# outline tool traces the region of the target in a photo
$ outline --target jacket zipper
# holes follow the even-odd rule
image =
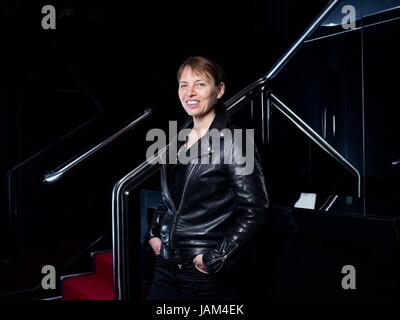
[[[181,200],[178,207],[178,210],[176,210],[175,205],[172,200],[171,196],[171,201],[176,211],[175,210],[175,215],[172,226],[170,236],[170,249],[174,248],[173,241],[175,231],[179,215],[180,215],[180,209],[181,209],[186,192],[189,181],[198,165],[199,158],[196,158],[197,162],[195,163],[194,164],[190,172],[189,173],[187,178],[185,182],[184,188],[183,188]],[[169,193],[169,189],[167,187],[167,189]],[[202,155],[201,153],[200,158]]]
[[[195,163],[191,171],[189,172],[188,177],[185,182],[185,183],[182,194],[181,200],[178,208],[178,212],[179,212],[182,206],[183,202],[187,187],[188,183],[190,179],[193,174],[194,170],[197,168],[198,164],[199,163]]]
[[[231,249],[230,252],[226,253],[224,256],[210,260],[209,264],[210,263],[213,263],[217,261],[222,260],[222,262],[220,266],[217,270],[214,271],[214,273],[218,272],[223,266],[225,262],[225,261],[228,257],[230,255],[240,246],[236,243],[234,247],[234,248]]]
[[[164,187],[167,193],[168,197],[168,199],[171,205],[173,210],[176,212],[176,209],[175,204],[170,193],[167,181],[167,177],[165,168],[163,165],[162,168],[163,179],[161,180],[165,181],[162,183],[165,185]]]
[[[180,210],[183,203],[184,198],[186,191],[188,183],[194,171],[198,164],[199,163],[195,163],[188,175],[188,178],[186,179],[182,194],[181,200],[177,211],[175,212],[175,216],[173,222],[170,235],[170,248],[173,249],[174,247],[173,242],[173,238],[177,223],[179,215],[180,215]]]
[[[179,214],[179,212],[176,212],[173,220],[170,236],[170,249],[173,249],[174,248],[173,243],[173,238],[177,222]]]

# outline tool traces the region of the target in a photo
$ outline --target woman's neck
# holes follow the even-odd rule
[[[210,126],[215,117],[216,113],[215,109],[212,109],[210,112],[205,115],[204,115],[201,117],[193,117],[193,130],[198,133],[200,133],[203,131],[207,130]]]

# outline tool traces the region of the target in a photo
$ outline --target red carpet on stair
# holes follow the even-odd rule
[[[114,300],[112,274],[112,255],[111,251],[106,253],[99,253],[95,255],[95,273],[75,276],[66,278],[63,282],[63,300]]]

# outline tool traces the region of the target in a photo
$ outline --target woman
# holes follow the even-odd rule
[[[162,204],[155,214],[148,235],[149,243],[157,256],[153,283],[147,299],[175,300],[192,299],[240,299],[239,282],[231,278],[238,269],[250,242],[265,221],[268,199],[261,168],[261,164],[253,141],[249,135],[244,134],[245,139],[235,139],[234,130],[229,122],[226,111],[220,101],[225,91],[224,74],[221,68],[215,61],[202,57],[191,57],[182,63],[177,73],[179,87],[178,94],[183,107],[192,120],[183,128],[189,132],[183,145],[179,146],[178,163],[163,165],[161,172]],[[239,160],[243,149],[248,150],[246,143],[252,145],[253,154],[245,156],[255,163],[252,172],[243,172],[244,168],[247,164]],[[220,143],[215,143],[215,132],[219,132]],[[187,155],[188,162],[181,161],[181,154]]]

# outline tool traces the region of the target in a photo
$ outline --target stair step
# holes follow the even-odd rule
[[[96,274],[90,274],[88,275],[82,275],[68,278],[63,280],[64,290],[64,300],[113,300],[114,298],[112,280],[111,282]]]
[[[111,250],[106,252],[91,253],[94,261],[94,273],[87,273],[68,276],[63,279],[63,300],[114,300],[113,285],[113,258]]]
[[[104,253],[99,253],[95,254],[95,261],[96,267],[95,265],[96,274],[108,281],[112,283],[113,281],[113,261],[112,252],[108,252]]]

